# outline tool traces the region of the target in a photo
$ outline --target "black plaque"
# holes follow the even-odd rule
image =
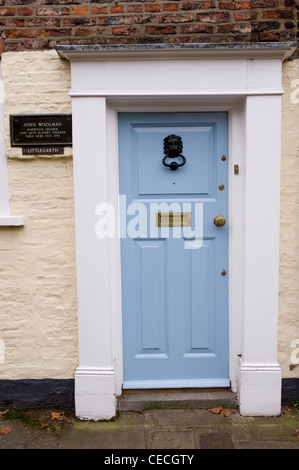
[[[42,114],[38,115],[11,115],[10,118],[11,146],[25,147],[30,146],[65,146],[72,145],[72,116],[69,114]]]

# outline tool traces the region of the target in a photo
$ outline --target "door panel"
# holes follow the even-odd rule
[[[140,352],[157,353],[157,351],[165,351],[165,304],[166,306],[165,292],[166,292],[164,283],[165,277],[165,242],[156,240],[154,241],[145,241],[137,242],[136,246],[139,252],[138,256],[140,264],[140,305],[141,319],[140,332],[142,336],[141,348]]]
[[[198,250],[189,250],[189,266],[190,272],[186,274],[186,278],[190,279],[189,290],[186,288],[185,302],[188,302],[187,309],[188,314],[186,321],[187,331],[189,330],[190,345],[187,345],[187,349],[189,353],[195,353],[203,349],[207,349],[209,345],[209,339],[208,334],[209,328],[209,319],[212,315],[211,308],[211,301],[209,293],[209,285],[210,283],[206,274],[207,273],[210,260],[209,245],[204,245]],[[198,279],[202,279],[199,284]]]
[[[215,215],[222,215],[228,218],[227,201],[227,161],[222,160],[222,155],[227,155],[227,113],[119,113],[119,156],[120,194],[126,197],[126,214],[127,233],[121,240],[124,372],[124,388],[204,387],[229,386],[228,371],[228,275],[222,275],[223,270],[228,271],[228,226],[216,227],[213,222]],[[162,164],[164,138],[171,134],[179,135],[183,142],[183,154],[186,158],[186,164],[174,171]],[[157,212],[167,213],[174,211],[173,226],[160,214],[165,227],[158,225]],[[187,227],[180,226],[182,211]]]
[[[141,127],[137,125],[133,127],[133,142],[135,159],[133,163],[138,169],[138,187],[136,188],[139,195],[174,194],[200,194],[208,196],[210,191],[213,194],[215,183],[214,160],[209,160],[209,156],[213,151],[215,135],[211,126],[202,126],[184,127],[181,125],[170,126],[162,125],[158,127],[154,125]],[[165,136],[171,134],[175,134],[181,136],[184,143],[183,154],[188,155],[188,165],[183,172],[176,171],[176,179],[174,185],[169,176],[169,169],[165,167],[161,167],[161,145]],[[150,173],[155,173],[155,178],[147,178]]]

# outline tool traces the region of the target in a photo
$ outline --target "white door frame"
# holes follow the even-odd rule
[[[281,61],[294,50],[291,44],[240,46],[233,48],[220,46],[214,47],[198,45],[168,46],[58,46],[60,56],[71,61],[74,168],[74,180],[79,346],[79,363],[75,376],[75,391],[76,413],[78,417],[90,419],[108,419],[115,416],[117,398],[122,388],[122,331],[120,245],[118,237],[99,239],[96,234],[96,224],[100,217],[99,204],[105,202],[116,208],[118,203],[118,177],[117,112],[125,111],[228,111],[229,115],[229,252],[230,377],[232,390],[238,394],[241,415],[279,415],[281,399],[281,371],[277,359],[278,280],[279,256],[281,96]],[[239,175],[234,174],[235,164],[239,164]]]

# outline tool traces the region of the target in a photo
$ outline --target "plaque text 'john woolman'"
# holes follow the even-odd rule
[[[11,146],[16,146],[20,147],[29,146],[40,146],[59,145],[61,146],[72,145],[72,122],[71,115],[61,114],[51,114],[47,115],[10,115],[11,141]]]

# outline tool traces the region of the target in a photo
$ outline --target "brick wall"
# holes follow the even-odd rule
[[[107,1],[51,0],[0,0],[0,35],[5,40],[4,51],[48,49],[54,48],[58,44],[156,43],[163,42],[233,42],[278,41],[294,40],[298,39],[299,0],[260,0],[242,1],[220,0],[133,0]]]

